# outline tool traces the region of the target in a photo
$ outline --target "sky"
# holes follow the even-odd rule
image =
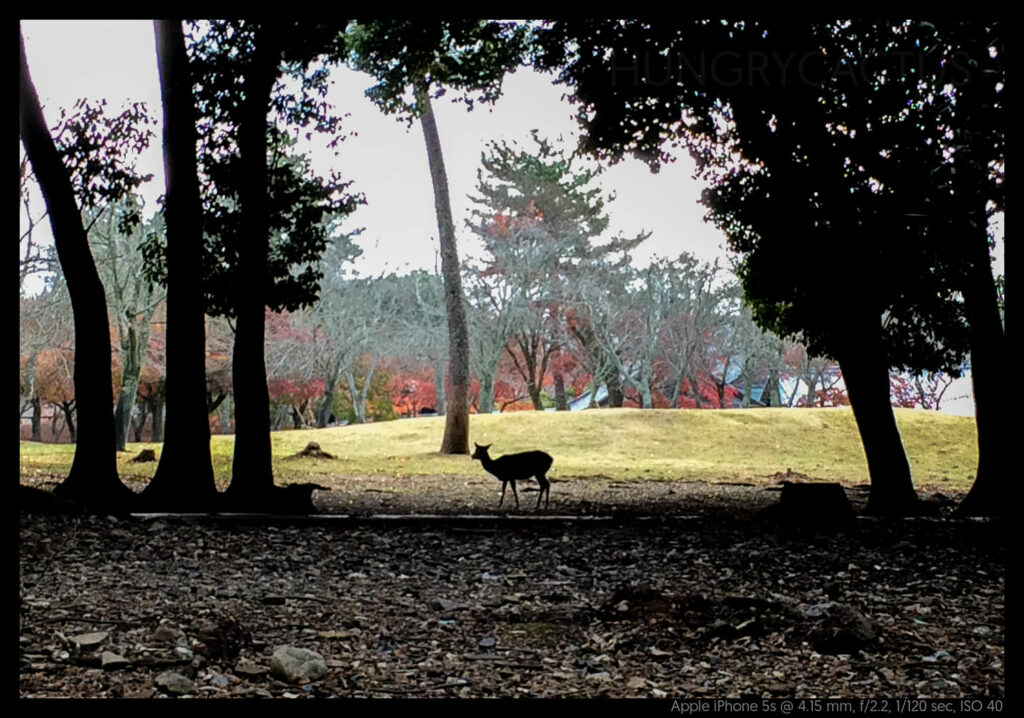
[[[363,94],[372,83],[368,75],[340,69],[332,73],[334,84],[327,99],[339,113],[351,115],[343,122],[344,131],[357,133],[340,144],[340,156],[325,151],[312,156],[317,171],[336,170],[353,183],[349,191],[362,192],[368,201],[349,218],[342,229],[365,228],[357,241],[364,251],[355,268],[362,274],[439,268],[436,214],[422,130],[417,122],[410,127],[381,113]],[[70,108],[78,98],[105,99],[115,113],[126,101],[145,101],[159,121],[160,100],[152,21],[22,21],[29,67],[48,122],[55,123],[59,107]],[[551,77],[523,68],[506,78],[501,99],[493,106],[477,105],[471,112],[443,97],[433,103],[444,156],[460,254],[469,257],[480,256],[480,247],[464,224],[473,205],[467,197],[473,192],[482,151],[489,140],[515,141],[529,148],[531,129],[552,140],[562,136],[566,149],[575,147],[577,132],[571,104],[561,98],[566,88],[553,85]],[[675,257],[685,250],[708,262],[725,256],[723,235],[703,220],[704,209],[699,204],[701,187],[692,177],[694,163],[685,155],[653,175],[645,164],[629,159],[607,170],[597,181],[617,198],[605,207],[611,221],[602,241],[620,233],[631,237],[649,230],[652,236],[633,251],[634,263],[644,267],[654,256]],[[164,190],[159,129],[156,139],[141,163],[143,171],[154,173],[154,180],[143,192],[150,207]]]

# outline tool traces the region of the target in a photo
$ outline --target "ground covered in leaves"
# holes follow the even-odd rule
[[[998,522],[952,520],[940,498],[938,517],[903,520],[859,519],[843,529],[792,526],[757,512],[779,495],[758,487],[659,482],[634,501],[629,486],[585,492],[582,483],[554,484],[550,514],[593,514],[600,519],[369,519],[363,513],[456,513],[447,499],[401,502],[402,496],[442,495],[363,481],[354,489],[315,493],[320,510],[351,514],[352,519],[260,520],[76,517],[20,514],[20,694],[24,697],[492,697],[1003,697],[1004,688],[1004,534]],[[476,514],[495,510],[495,483],[480,486]],[[281,666],[285,646],[304,650],[297,668]],[[520,492],[521,516],[532,516],[536,494]],[[862,492],[850,489],[855,506],[862,503]]]

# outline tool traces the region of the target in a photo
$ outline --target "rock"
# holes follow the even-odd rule
[[[804,611],[805,616],[811,621],[807,634],[807,640],[818,653],[836,654],[857,652],[876,640],[876,635],[873,625],[867,617],[858,610],[850,606],[834,602],[810,605]]]
[[[496,644],[496,640],[492,637],[485,637],[479,640],[478,645],[483,648],[493,648]]]
[[[109,637],[109,633],[105,631],[98,631],[72,636],[70,640],[75,643],[78,648],[86,650],[90,650],[98,646],[102,643]]]
[[[259,665],[247,660],[243,660],[236,665],[234,671],[239,674],[256,677],[266,674],[268,670],[267,667]]]
[[[152,638],[154,641],[161,642],[175,642],[179,637],[183,635],[181,631],[163,623],[153,631]]]
[[[130,661],[124,657],[111,651],[103,651],[100,656],[101,666],[104,669],[109,670],[113,670],[130,665]]]
[[[270,670],[276,676],[289,682],[299,684],[322,678],[326,673],[327,667],[323,657],[319,654],[307,649],[284,645],[275,649],[270,660]]]
[[[165,671],[157,676],[154,680],[155,685],[166,693],[173,695],[184,695],[196,692],[196,684],[189,678],[175,671]]]

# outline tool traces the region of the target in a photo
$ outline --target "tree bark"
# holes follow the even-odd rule
[[[445,361],[439,360],[434,366],[434,379],[436,403],[435,410],[439,415],[445,415],[446,411],[445,407],[446,401],[445,378]]]
[[[890,401],[889,371],[886,365],[879,337],[866,338],[869,331],[859,333],[865,337],[857,346],[848,346],[839,359],[850,402],[861,437],[869,469],[871,488],[866,512],[875,515],[908,515],[914,513],[917,503],[911,472]]]
[[[556,411],[568,411],[569,409],[563,377],[560,371],[554,371],[554,389],[555,395]]]
[[[161,401],[153,407],[152,441],[165,441],[155,475],[142,494],[142,500],[148,507],[166,510],[211,510],[217,497],[212,465],[206,391],[205,342],[205,304],[203,299],[201,266],[197,259],[202,253],[202,216],[196,160],[196,130],[192,83],[180,20],[159,20],[154,22],[164,113],[164,163],[165,169],[168,283],[166,339],[166,373],[174,389],[173,398],[167,395],[165,385],[159,393]],[[164,437],[163,397],[167,397],[167,433]]]
[[[235,304],[236,330],[232,361],[233,386],[235,399],[235,438],[231,481],[225,497],[235,508],[260,510],[271,508],[274,485],[270,436],[270,401],[264,352],[267,267],[269,240],[267,209],[267,116],[270,94],[278,73],[279,50],[273,40],[271,31],[264,30],[258,33],[250,63],[245,73],[245,91],[238,128],[238,143],[244,179],[239,189],[244,241],[240,246]]]
[[[616,368],[613,367],[608,369],[605,378],[605,382],[608,392],[608,408],[621,408],[623,404],[624,398],[620,376]]]
[[[971,358],[971,373],[975,403],[976,426],[979,457],[975,482],[957,510],[960,515],[1006,515],[1011,504],[1008,475],[1010,438],[1007,429],[1013,421],[1008,411],[1009,405],[1001,379],[1005,365],[1006,349],[1005,334],[999,312],[997,292],[992,274],[987,237],[983,225],[972,232],[968,273],[964,287],[964,296],[970,324]]]
[[[111,363],[111,351],[105,293],[89,248],[87,236],[70,179],[48,130],[28,68],[23,37],[20,36],[20,88],[19,92],[20,134],[47,205],[56,248],[71,300],[75,331],[75,353],[74,386],[80,421],[80,434],[69,475],[55,490],[57,495],[103,510],[124,510],[135,500],[135,494],[120,481],[117,472]]]
[[[42,409],[40,397],[34,396],[30,401],[33,411],[31,421],[31,440],[34,442],[42,442],[42,432],[41,428],[42,414]]]
[[[129,325],[124,328],[124,335],[121,339],[122,373],[122,384],[115,410],[115,439],[117,451],[121,452],[125,451],[134,407],[137,401],[138,387],[142,361],[142,353],[139,345],[148,341],[148,332],[137,332],[135,327]]]
[[[494,379],[493,375],[481,375],[479,380],[480,382],[480,394],[478,404],[478,413],[490,414],[494,412]]]
[[[440,452],[444,454],[469,454],[469,395],[470,391],[468,331],[457,249],[447,179],[439,137],[426,84],[415,87],[417,103],[422,113],[420,118],[426,146],[435,199],[445,296],[445,301],[449,330],[449,379],[445,405],[445,429]]]

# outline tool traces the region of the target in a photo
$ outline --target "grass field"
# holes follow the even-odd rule
[[[491,456],[542,448],[556,459],[549,476],[561,479],[690,479],[717,482],[774,483],[776,473],[790,470],[816,479],[856,484],[868,482],[867,467],[852,411],[847,408],[820,409],[664,410],[609,409],[578,412],[524,412],[470,416],[471,443],[492,444]],[[431,417],[334,428],[277,432],[272,435],[274,470],[280,484],[332,475],[482,475],[480,464],[466,456],[439,455],[444,417]],[[970,488],[978,455],[974,419],[898,408],[896,415],[917,486],[956,491]],[[70,467],[74,446],[22,442],[20,451],[22,476],[66,475]],[[122,478],[148,480],[157,464],[130,462],[142,448],[162,449],[160,444],[129,444],[129,451],[117,456]],[[211,445],[217,483],[223,488],[229,481],[233,436],[213,436]],[[291,457],[312,440],[338,459],[330,460]]]

